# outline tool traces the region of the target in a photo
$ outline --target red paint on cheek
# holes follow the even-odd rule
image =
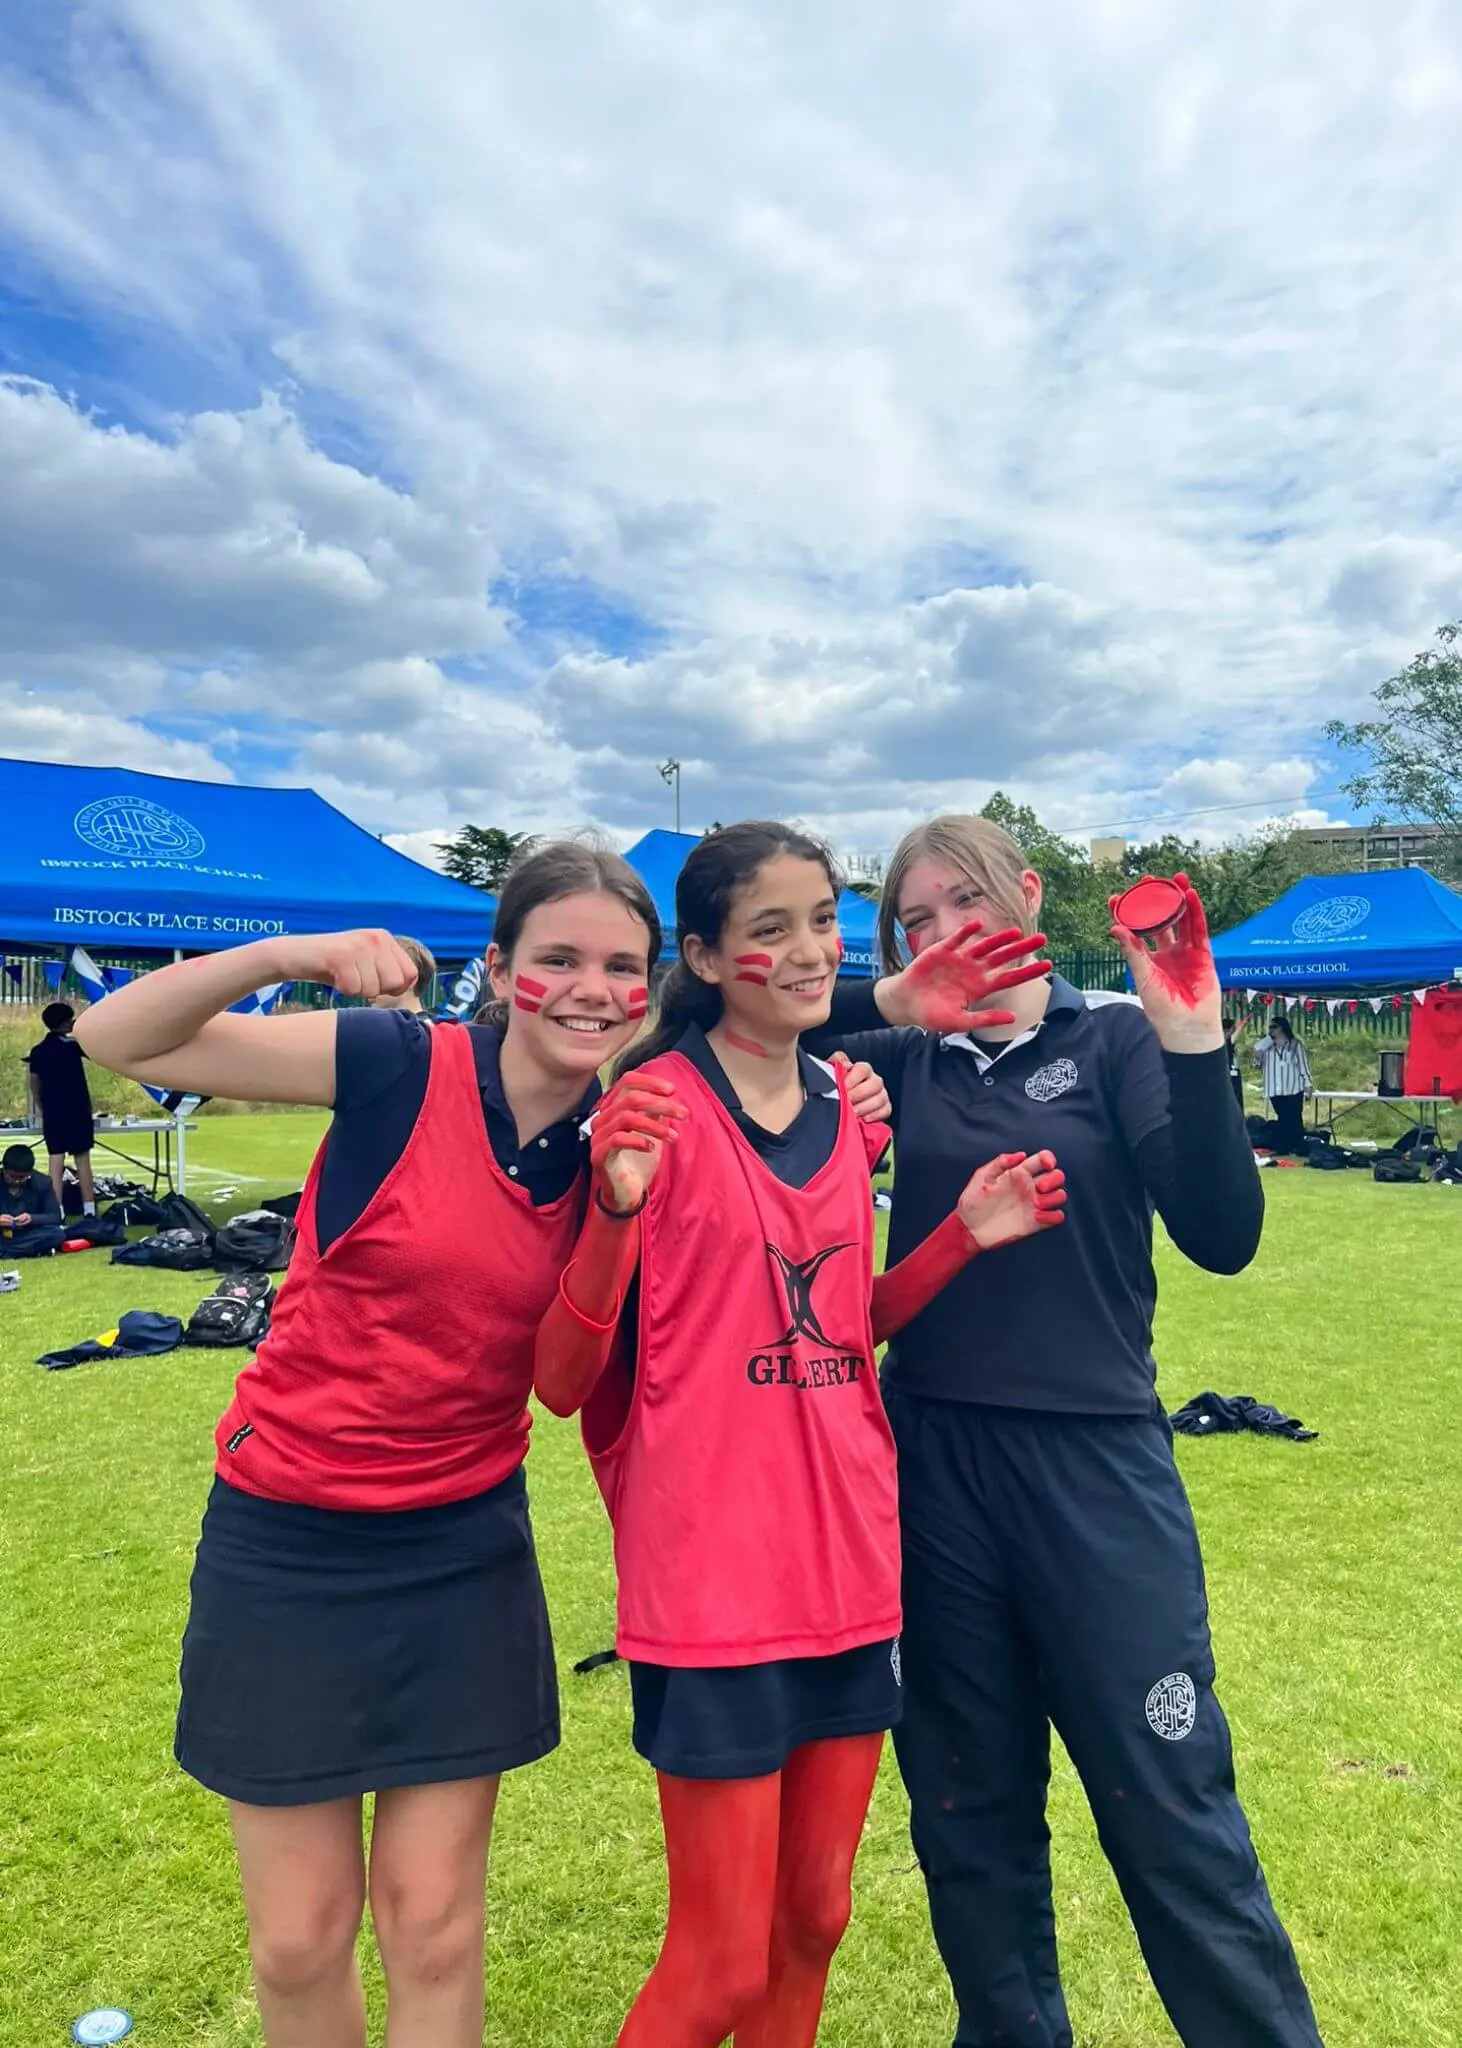
[[[732,979],[764,987],[768,985],[768,976],[774,964],[772,956],[764,953],[754,953],[743,956],[734,956],[734,964],[740,971]],[[751,970],[766,970],[761,972]]]
[[[514,1006],[529,1013],[538,1013],[548,992],[547,985],[525,976],[519,976],[514,983]]]
[[[911,958],[917,958],[922,949],[924,942],[924,935],[919,932],[905,934]]]
[[[727,1030],[723,1034],[728,1045],[748,1055],[761,1058],[770,1057],[767,1049],[755,1041]]]
[[[845,944],[840,934],[836,942],[836,946],[837,958],[840,966],[844,958],[845,950]]]
[[[629,1021],[640,1021],[646,1016],[649,1002],[649,992],[647,987],[639,986],[631,989],[628,994],[626,1012]]]

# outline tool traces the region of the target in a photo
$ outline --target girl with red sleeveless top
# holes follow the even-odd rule
[[[618,857],[563,843],[533,853],[502,890],[489,969],[502,1008],[495,1027],[428,1026],[409,1012],[367,1008],[269,1018],[228,1013],[230,1005],[262,984],[291,978],[373,1000],[413,986],[418,967],[387,933],[367,931],[267,941],[164,968],[107,997],[77,1026],[90,1058],[156,1086],[211,1095],[332,1107],[336,1113],[299,1203],[298,1242],[267,1339],[243,1373],[217,1433],[216,1476],[200,1538],[184,1652],[177,1752],[185,1770],[230,1801],[265,2038],[272,2048],[365,2048],[365,2016],[354,1951],[367,1895],[386,1973],[392,2048],[481,2048],[485,1868],[499,1773],[544,1756],[559,1740],[553,1652],[523,1483],[535,1332],[581,1229],[588,1181],[580,1127],[600,1094],[596,1071],[640,1030],[661,933],[649,893]],[[368,1857],[362,1837],[362,1797],[377,1795]]]
[[[975,1254],[1060,1221],[1064,1190],[1050,1154],[1002,1156],[973,1176],[954,1216],[894,1271],[875,1280],[869,1170],[887,1136],[859,1130],[835,1072],[799,1052],[799,1033],[826,1021],[838,968],[837,877],[825,848],[782,825],[746,824],[708,835],[690,854],[676,886],[680,957],[662,992],[658,1027],[634,1051],[593,1127],[594,1194],[583,1235],[539,1333],[535,1382],[544,1403],[563,1415],[582,1408],[585,1440],[613,1522],[619,1583],[618,1650],[630,1662],[637,1748],[658,1770],[670,1882],[669,1922],[660,1957],[618,2038],[625,2048],[713,2048],[733,2033],[739,2048],[811,2048],[829,1967],[850,1913],[850,1876],[886,1731],[898,1717],[900,1600],[895,1456],[876,1377],[875,1348]],[[987,994],[1039,974],[1039,938],[991,942],[982,961]]]

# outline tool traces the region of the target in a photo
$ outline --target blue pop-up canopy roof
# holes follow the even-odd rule
[[[675,885],[681,869],[691,850],[699,843],[697,836],[655,829],[627,850],[625,857],[646,884],[658,910],[666,938],[662,958],[675,957]],[[865,976],[873,972],[877,907],[851,890],[843,890],[839,900],[839,924],[845,947],[843,972]]]
[[[1462,898],[1419,867],[1303,879],[1264,911],[1214,940],[1213,950],[1224,987],[1265,987],[1343,990],[1430,987],[1462,976]]]
[[[192,782],[123,770],[0,760],[0,944],[48,948],[72,945],[123,952],[220,950],[254,938],[376,925],[419,940],[441,960],[458,961],[482,952],[490,932],[495,899],[423,866],[383,844],[311,791]]]

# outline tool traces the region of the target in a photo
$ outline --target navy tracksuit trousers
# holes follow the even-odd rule
[[[891,1389],[886,1404],[898,1444],[904,1545],[903,1718],[894,1735],[937,1942],[959,2006],[955,2048],[1072,2048],[1073,2037],[1059,1978],[1045,1812],[1052,1722],[1078,1770],[1155,1985],[1185,2048],[1317,2048],[1321,2040],[1293,1950],[1270,1899],[1235,1788],[1229,1731],[1217,1700],[1198,1538],[1165,1419],[1069,1417],[922,1399]]]

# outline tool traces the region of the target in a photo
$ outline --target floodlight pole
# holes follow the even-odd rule
[[[671,758],[659,765],[658,771],[662,780],[669,784],[673,784],[675,800],[675,830],[678,836],[681,830],[681,765],[678,760]]]

